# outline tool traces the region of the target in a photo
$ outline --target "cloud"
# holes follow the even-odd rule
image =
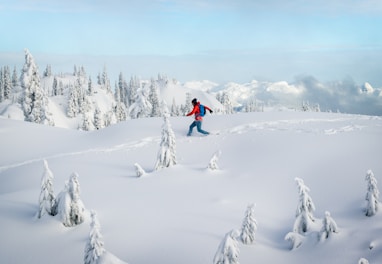
[[[318,103],[322,111],[329,111],[327,110],[335,111],[339,110],[341,112],[355,114],[378,115],[382,115],[382,98],[379,94],[381,89],[374,89],[373,93],[361,92],[361,86],[357,84],[350,78],[345,79],[341,81],[335,81],[324,83],[322,83],[312,76],[301,76],[296,79],[295,85],[301,87],[304,91],[301,96],[301,100],[308,101],[313,104]]]

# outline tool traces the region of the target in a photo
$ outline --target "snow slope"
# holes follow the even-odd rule
[[[200,136],[195,132],[190,138],[185,135],[192,118],[180,117],[169,118],[176,137],[178,165],[153,172],[161,136],[162,118],[139,119],[126,121],[98,131],[87,132],[45,126],[4,118],[0,118],[0,246],[0,263],[14,264],[23,263],[83,263],[84,251],[90,228],[90,209],[97,212],[106,251],[100,263],[117,263],[144,264],[157,263],[180,264],[211,263],[221,241],[229,230],[240,229],[247,205],[255,203],[255,215],[258,225],[254,245],[240,245],[239,263],[357,263],[361,257],[368,259],[370,263],[382,263],[382,211],[371,217],[364,216],[366,188],[365,176],[368,169],[373,171],[381,187],[382,177],[381,149],[382,117],[327,113],[297,112],[282,112],[245,113],[230,115],[207,115],[202,128],[214,133],[208,136]],[[36,220],[44,158],[54,175],[55,194],[61,191],[72,172],[78,172],[82,199],[87,210],[85,223],[69,228],[62,225],[57,217],[46,216]],[[316,207],[316,225],[305,236],[302,246],[292,251],[284,237],[293,227],[298,200],[296,177],[303,179]],[[339,227],[339,233],[324,241],[317,242],[317,234],[325,211],[329,211]],[[206,166],[216,151],[222,151],[218,161],[219,171],[209,171]],[[140,178],[136,177],[134,163],[140,164],[147,174]]]

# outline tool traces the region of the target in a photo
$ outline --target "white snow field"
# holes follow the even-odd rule
[[[365,216],[367,185],[365,178],[367,170],[372,170],[382,190],[382,117],[373,116],[285,111],[271,111],[259,113],[244,113],[229,115],[207,115],[202,128],[213,133],[204,137],[195,131],[191,137],[185,137],[192,117],[171,117],[170,122],[176,137],[176,149],[177,165],[157,171],[153,171],[159,148],[163,118],[150,118],[130,120],[99,130],[88,132],[46,126],[0,117],[0,264],[64,264],[84,263],[84,249],[89,237],[91,210],[96,210],[105,251],[98,263],[163,264],[197,264],[212,263],[222,239],[233,229],[240,230],[248,204],[255,204],[254,213],[257,224],[254,244],[245,245],[239,241],[239,260],[240,264],[269,263],[316,263],[357,264],[362,257],[374,264],[382,263],[382,203],[376,215],[369,217]],[[44,215],[41,219],[37,218],[39,196],[41,191],[41,180],[44,170],[45,159],[53,175],[53,188],[56,196],[64,187],[71,174],[77,171],[81,191],[80,196],[86,209],[84,223],[73,227],[65,227],[57,216]],[[301,178],[310,190],[309,194],[315,206],[315,221],[301,238],[301,246],[291,251],[291,243],[283,238],[293,230],[299,198],[299,193],[295,178]],[[318,236],[327,210],[338,226],[338,233],[331,234],[328,239],[319,241]],[[218,170],[207,169],[210,160],[218,151]],[[135,162],[147,172],[142,177],[136,177]]]

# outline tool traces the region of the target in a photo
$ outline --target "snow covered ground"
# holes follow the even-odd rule
[[[161,135],[162,118],[137,119],[119,123],[101,130],[89,132],[44,126],[0,117],[0,263],[12,264],[25,263],[83,263],[85,245],[89,237],[91,209],[97,212],[106,251],[101,263],[149,264],[154,263],[179,264],[211,263],[224,236],[233,229],[240,229],[248,205],[255,203],[255,215],[258,225],[254,244],[248,245],[239,244],[239,263],[357,263],[361,257],[372,263],[382,263],[382,210],[372,217],[366,217],[364,213],[367,184],[365,180],[366,171],[372,169],[382,189],[382,167],[381,156],[382,117],[370,116],[304,112],[273,112],[205,116],[203,128],[214,133],[208,136],[194,135],[190,137],[185,136],[192,118],[172,117],[170,121],[176,137],[178,165],[154,172]],[[54,189],[57,196],[73,172],[78,172],[82,200],[86,208],[86,222],[74,227],[65,227],[58,218],[46,215],[41,219],[36,218],[43,166],[46,159],[54,176]],[[293,228],[299,196],[295,178],[301,178],[310,189],[309,193],[315,205],[315,224],[306,234],[300,247],[291,251],[289,242],[283,239]],[[324,241],[318,241],[317,237],[325,211],[329,211],[340,231]],[[213,171],[206,168],[212,156],[221,151],[218,161],[219,170]],[[139,178],[135,175],[134,163],[140,164],[147,174]]]

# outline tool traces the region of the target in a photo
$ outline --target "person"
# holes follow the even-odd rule
[[[188,116],[195,115],[195,119],[191,125],[190,124],[189,130],[187,136],[190,136],[195,126],[197,127],[197,131],[200,133],[207,135],[210,133],[206,131],[201,128],[203,119],[201,115],[200,114],[200,101],[199,103],[195,97],[191,102],[193,106],[193,110],[187,114],[185,115]],[[206,112],[207,110],[211,113],[213,112],[209,107],[205,106],[204,107]]]

